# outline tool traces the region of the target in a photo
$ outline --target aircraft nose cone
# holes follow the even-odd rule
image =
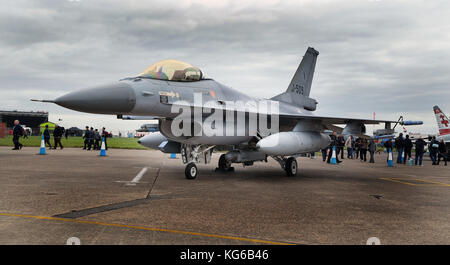
[[[121,114],[130,112],[134,108],[136,101],[136,96],[133,88],[129,84],[122,82],[118,82],[112,84],[100,86],[73,92],[71,92],[56,99],[55,103],[63,107],[83,112],[102,114]]]

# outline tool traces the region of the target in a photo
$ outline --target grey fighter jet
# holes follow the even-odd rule
[[[214,148],[218,146],[228,146],[230,151],[220,156],[217,170],[230,171],[233,163],[240,163],[248,166],[257,161],[266,161],[270,157],[277,160],[288,176],[297,175],[297,163],[296,156],[329,147],[330,137],[323,131],[336,129],[336,124],[344,124],[343,134],[361,135],[365,133],[365,124],[385,123],[385,128],[390,130],[392,121],[317,116],[312,113],[316,110],[317,101],[309,97],[316,63],[319,52],[312,48],[308,48],[286,91],[269,99],[258,99],[226,86],[208,77],[198,68],[190,64],[173,60],[166,60],[154,64],[137,76],[122,79],[114,83],[69,93],[54,100],[38,100],[45,102],[52,102],[69,109],[91,113],[118,115],[119,119],[125,115],[150,116],[158,119],[160,132],[145,137],[140,140],[141,144],[157,148],[166,153],[181,153],[183,163],[187,164],[185,171],[186,178],[191,179],[197,178],[197,163],[209,163]],[[270,109],[275,111],[262,111],[258,104],[265,106],[271,105]],[[206,122],[214,116],[211,123]],[[267,124],[270,120],[271,129]]]

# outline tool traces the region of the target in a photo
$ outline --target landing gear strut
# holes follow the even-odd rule
[[[194,145],[190,145],[182,144],[181,149],[181,155],[183,163],[187,164],[185,170],[185,177],[188,179],[195,179],[198,172],[197,168],[196,163],[204,163],[206,164],[210,162],[214,146]]]
[[[295,157],[290,157],[286,159],[286,158],[278,156],[277,156],[272,157],[276,160],[285,171],[288,177],[289,176],[296,176],[297,174],[297,170],[298,166],[297,161]]]

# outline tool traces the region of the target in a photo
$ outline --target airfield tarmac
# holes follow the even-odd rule
[[[424,167],[399,166],[387,168],[384,154],[376,156],[376,165],[348,159],[338,166],[327,165],[320,159],[299,158],[299,175],[287,178],[276,161],[269,159],[269,163],[257,163],[250,168],[235,164],[236,172],[227,174],[214,172],[219,155],[215,152],[211,165],[199,165],[199,174],[196,180],[187,180],[184,176],[184,166],[179,158],[169,160],[169,155],[150,150],[107,150],[108,157],[98,157],[98,151],[84,151],[79,149],[47,150],[47,156],[37,155],[39,148],[26,147],[20,151],[13,151],[8,147],[0,147],[0,244],[66,244],[67,238],[76,237],[84,244],[366,244],[368,237],[378,237],[382,244],[450,244],[450,171],[445,166],[434,166],[426,159]]]

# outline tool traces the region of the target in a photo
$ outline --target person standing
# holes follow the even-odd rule
[[[108,150],[107,139],[109,136],[109,134],[106,130],[104,126],[102,129],[101,136],[104,140],[105,144],[105,150]]]
[[[413,144],[410,138],[409,139],[409,135],[406,135],[406,137],[404,143],[404,150],[405,156],[404,154],[404,159],[403,163],[406,164],[406,160],[407,162],[412,156],[412,150]]]
[[[88,126],[85,127],[85,132],[83,137],[84,141],[84,145],[83,150],[86,150],[89,142],[89,139],[90,131]]]
[[[355,144],[356,140],[355,142],[355,137],[352,136],[352,141],[351,145],[352,149],[352,160],[354,158],[355,154]]]
[[[443,139],[441,139],[439,143],[438,152],[438,157],[437,164],[438,166],[442,157],[445,163],[445,166],[447,166],[447,162],[448,158],[447,159],[448,152],[447,147]]]
[[[20,124],[19,120],[15,120],[14,122],[13,133],[13,138],[14,148],[11,150],[18,150],[22,149],[23,146],[24,145],[19,142],[20,137],[24,135],[24,130],[22,126]]]
[[[62,150],[63,148],[63,144],[62,146],[61,139],[62,137],[64,132],[64,128],[56,124],[55,127],[53,134],[54,138],[54,149],[56,150],[58,146],[59,145]]]
[[[90,130],[88,142],[88,150],[91,150],[91,147],[93,150],[94,144],[94,139],[95,135],[94,128],[92,127],[90,127]]]
[[[52,144],[51,146],[50,140],[51,136],[48,128],[48,125],[45,125],[45,128],[43,133],[44,137],[45,144],[49,146],[50,149],[52,149]]]
[[[369,163],[374,163],[374,155],[376,151],[376,144],[374,140],[372,139],[370,139],[369,143],[368,148],[370,155],[370,159]]]
[[[361,138],[358,137],[355,141],[355,146],[354,150],[355,158],[358,159],[360,151]]]
[[[384,144],[384,146],[386,149],[388,155],[387,158],[387,162],[389,159],[389,153],[393,151],[392,149],[393,147],[392,143],[392,139],[388,139]],[[391,158],[394,159],[393,157]],[[393,155],[393,153],[391,154]]]
[[[327,151],[328,151],[330,147],[328,145],[328,147],[321,149],[322,156],[323,162],[326,162],[327,160]]]
[[[430,157],[432,161],[432,165],[437,165],[437,156],[439,148],[439,142],[437,141],[435,136],[433,136],[431,141],[430,144],[429,148],[430,152]]]
[[[402,159],[403,157],[404,146],[404,142],[403,133],[401,133],[398,135],[400,136],[395,139],[395,146],[397,149],[398,154],[397,161],[398,164],[403,163]]]
[[[338,148],[337,157],[340,153],[341,156],[341,159],[344,159],[344,153],[345,139],[342,133],[338,136],[337,140]]]
[[[334,131],[332,135],[330,135],[330,139],[331,139],[329,152],[327,160],[327,163],[330,163],[331,161],[333,150],[333,146],[335,150],[336,149],[337,141],[337,133],[335,132]],[[338,159],[338,155],[336,153],[336,162],[338,163],[340,163],[343,162]]]
[[[424,153],[424,149],[426,145],[426,143],[419,135],[419,140],[418,138],[415,142],[415,165],[416,165],[420,164],[418,165],[422,166],[423,155]]]
[[[345,146],[347,149],[347,157],[353,159],[353,137],[354,136],[350,135],[345,142]]]
[[[368,144],[367,139],[363,138],[361,140],[360,155],[360,159],[362,163],[362,161],[366,162],[367,161],[366,157],[368,148]]]
[[[98,129],[95,129],[94,136],[94,150],[100,150],[100,143],[101,137],[99,131],[98,133]]]

